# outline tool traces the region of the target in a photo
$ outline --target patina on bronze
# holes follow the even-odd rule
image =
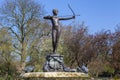
[[[44,19],[46,19],[51,20],[52,24],[52,43],[53,49],[53,53],[57,53],[56,52],[58,45],[59,37],[60,39],[61,30],[59,21],[61,20],[65,20],[74,19],[75,17],[75,15],[72,16],[68,18],[63,17],[65,18],[61,17],[56,16],[58,15],[58,10],[57,9],[53,9],[53,16],[48,15],[50,16],[45,16]]]

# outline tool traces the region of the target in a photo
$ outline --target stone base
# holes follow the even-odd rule
[[[28,73],[25,73],[21,74],[21,77],[24,78],[65,78],[63,77],[68,78],[87,78],[91,77],[87,74],[78,72],[32,72]]]
[[[63,72],[64,71],[64,67],[63,56],[58,54],[48,54],[46,57],[46,61],[43,67],[43,72]]]

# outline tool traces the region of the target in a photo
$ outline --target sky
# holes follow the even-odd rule
[[[52,15],[52,9],[58,9],[59,11],[59,16],[70,15],[72,15],[72,13],[70,9],[68,8],[68,4],[70,4],[72,8],[75,13],[75,14],[79,14],[82,16],[76,16],[75,22],[76,20],[76,22],[80,22],[84,21],[86,23],[84,24],[88,26],[88,29],[89,33],[93,34],[99,32],[103,30],[109,30],[113,32],[114,32],[115,29],[117,24],[120,24],[120,0],[38,0],[41,4],[45,6],[45,9],[47,13],[46,15]],[[74,20],[69,20],[71,21],[62,21],[62,24],[68,25]]]
[[[70,4],[72,8],[75,13],[76,14],[80,14],[80,16],[76,16],[75,21],[77,23],[82,23],[80,22],[84,21],[86,26],[88,26],[88,29],[89,33],[93,34],[97,32],[99,32],[103,30],[111,30],[113,33],[115,29],[117,24],[120,24],[120,0],[35,0],[37,1],[43,5],[46,11],[46,15],[52,15],[52,10],[54,9],[58,9],[59,11],[59,16],[72,15],[73,15],[71,11],[68,7],[68,4]],[[64,21],[60,22],[64,25],[68,25],[70,24],[75,20],[70,20],[68,21]],[[5,0],[0,0],[0,3],[3,3],[1,2]]]

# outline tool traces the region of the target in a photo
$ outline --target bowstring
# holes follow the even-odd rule
[[[72,19],[74,20],[68,25],[72,26],[72,23],[74,28],[75,28],[75,24],[76,18]],[[68,5],[69,9],[71,10],[74,16],[76,16],[72,8],[71,7],[69,3]],[[78,16],[79,16],[79,15],[78,14]]]

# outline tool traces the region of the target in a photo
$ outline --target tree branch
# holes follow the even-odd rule
[[[20,38],[14,30],[10,27],[11,28],[9,28],[12,32],[17,38],[20,42],[21,42]]]

